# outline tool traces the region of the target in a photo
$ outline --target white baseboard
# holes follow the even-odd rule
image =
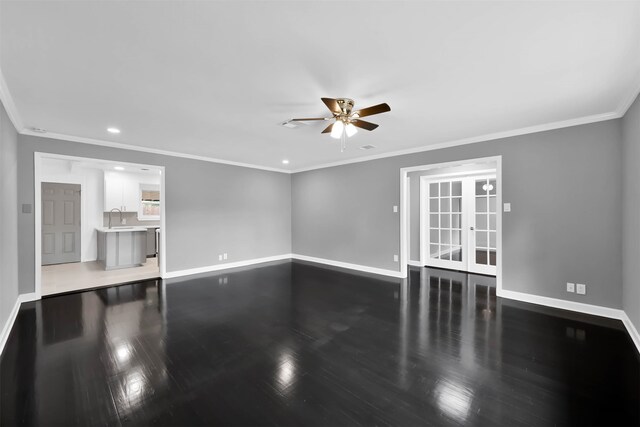
[[[631,321],[626,312],[623,312],[622,321],[630,335],[639,352],[640,352],[640,334],[633,323]]]
[[[354,270],[381,275],[389,276],[399,278],[404,278],[405,276],[399,271],[390,270],[343,262],[297,254],[292,254],[291,258],[299,260],[323,264]]]
[[[36,293],[30,293],[28,294],[22,294],[18,296],[12,309],[8,319],[4,326],[0,335],[0,356],[3,351],[9,336],[18,314],[21,304],[25,302],[33,301],[37,299]]]
[[[21,304],[19,296],[18,296],[13,307],[9,316],[2,330],[0,337],[0,356],[3,351],[16,318]]]
[[[225,263],[207,266],[189,269],[167,272],[163,278],[167,279],[185,276],[235,268],[249,266],[262,263],[283,260],[292,258],[292,254],[282,254],[280,255],[246,260],[228,263]]]
[[[556,308],[593,315],[622,320],[623,310],[570,301],[513,291],[501,289],[503,290],[497,290],[497,296],[510,299]]]
[[[423,267],[424,265],[419,261],[411,260],[409,260],[407,261],[408,265],[416,267]]]
[[[622,321],[633,341],[638,351],[640,352],[640,335],[635,327],[627,315],[623,310],[564,300],[553,298],[506,290],[497,290],[497,296],[510,299],[556,308],[577,312],[614,319]]]

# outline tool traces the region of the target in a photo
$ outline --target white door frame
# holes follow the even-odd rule
[[[160,187],[160,208],[161,212],[160,225],[160,255],[158,261],[160,265],[160,274],[161,278],[166,278],[166,208],[165,185],[166,175],[164,166],[143,164],[74,156],[40,152],[34,152],[34,187],[35,201],[34,199],[35,261],[34,265],[35,273],[35,295],[36,299],[42,299],[41,286],[42,278],[41,231],[41,203],[42,163],[42,159],[51,159],[93,162],[112,165],[122,165],[140,168],[150,168],[157,169],[161,172]],[[81,198],[84,196],[81,192]]]
[[[497,206],[497,227],[496,294],[501,297],[502,291],[502,270],[503,266],[502,259],[502,215],[503,211],[502,206],[502,155],[480,158],[460,160],[442,163],[402,168],[400,170],[400,270],[401,277],[407,277],[408,271],[408,257],[409,251],[408,240],[409,208],[408,210],[409,196],[408,173],[412,172],[429,170],[439,168],[453,167],[460,166],[472,163],[479,164],[487,163],[492,165],[486,167],[491,169],[495,168],[497,188],[496,200]]]

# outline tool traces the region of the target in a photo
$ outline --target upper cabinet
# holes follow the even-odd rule
[[[105,172],[104,177],[104,205],[105,211],[110,211],[113,209],[118,209],[122,211],[126,211],[123,201],[123,194],[124,182],[123,175],[121,174],[110,172]],[[134,208],[134,205],[130,206]]]
[[[106,171],[104,175],[104,201],[105,211],[109,211],[115,208],[125,212],[137,212],[140,219],[159,219],[144,214],[143,209],[143,198],[142,189],[151,186],[159,189],[160,176],[156,176],[119,172]]]

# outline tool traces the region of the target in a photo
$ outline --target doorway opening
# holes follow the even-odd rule
[[[34,153],[36,251],[36,293],[38,297],[161,277],[165,276],[164,232],[165,228],[164,201],[164,167],[42,153]]]
[[[496,293],[500,295],[502,287],[502,209],[502,195],[501,156],[471,159],[401,169],[401,271],[406,274],[407,266],[447,269],[491,276],[495,276]]]

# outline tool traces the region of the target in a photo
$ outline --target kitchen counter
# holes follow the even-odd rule
[[[103,227],[97,228],[95,229],[99,232],[109,233],[128,232],[143,231],[147,232],[147,227],[143,226],[118,226],[116,227],[109,228],[107,227]]]

